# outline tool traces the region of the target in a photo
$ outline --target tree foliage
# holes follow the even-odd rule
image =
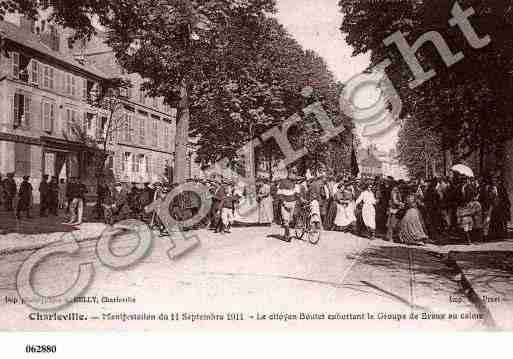
[[[440,138],[442,148],[452,150],[456,156],[464,157],[476,150],[485,148],[491,151],[499,144],[512,135],[511,102],[509,98],[513,85],[511,73],[512,60],[511,56],[512,44],[511,32],[513,23],[511,2],[507,0],[459,0],[458,4],[465,10],[472,7],[476,13],[468,18],[479,37],[490,36],[491,43],[480,49],[473,49],[458,27],[451,27],[448,22],[451,17],[451,10],[456,2],[452,0],[427,1],[423,0],[379,1],[341,0],[339,4],[344,16],[341,28],[349,44],[354,47],[354,54],[371,53],[372,67],[388,57],[393,63],[386,70],[403,102],[403,118],[413,122],[407,130],[401,132],[401,136],[410,136],[415,127],[415,134],[430,133]],[[408,87],[413,75],[395,45],[386,46],[382,41],[397,31],[402,31],[411,46],[420,36],[430,31],[436,31],[441,34],[453,53],[461,51],[465,58],[448,68],[433,45],[427,43],[416,53],[424,70],[434,69],[438,75],[414,89]],[[403,146],[402,150],[408,150],[409,146]],[[410,140],[404,139],[403,144]]]
[[[399,139],[397,144],[398,156],[399,162],[407,168],[409,173],[410,178],[429,178],[432,174],[433,164],[438,165],[443,164],[443,152],[441,148],[441,142],[440,137],[435,134],[428,128],[421,128],[416,121],[408,119],[404,121],[399,131]]]
[[[54,21],[64,26],[75,29],[77,38],[95,34],[94,23],[102,25],[106,30],[108,45],[112,47],[118,62],[129,73],[138,73],[145,81],[143,88],[150,96],[163,97],[168,104],[178,108],[177,147],[190,135],[195,138],[199,157],[203,163],[211,163],[222,158],[237,159],[237,150],[253,136],[259,136],[268,129],[281,123],[294,113],[300,113],[306,103],[300,91],[306,86],[312,87],[332,118],[339,122],[348,120],[338,115],[338,87],[324,60],[312,51],[305,51],[271,15],[275,10],[275,0],[121,0],[117,1],[97,0],[66,1],[50,0],[0,0],[0,8],[4,11],[18,11],[36,18],[37,10],[52,8]],[[291,132],[297,145],[307,144],[317,161],[325,161],[326,146],[315,142],[319,132],[313,127],[304,127]],[[273,161],[280,157],[277,143],[266,143],[266,148],[257,150],[257,157],[263,157]],[[190,134],[187,125],[180,130],[181,116],[190,110],[192,120]]]

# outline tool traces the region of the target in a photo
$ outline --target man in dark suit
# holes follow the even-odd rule
[[[19,193],[18,192],[19,199],[17,207],[16,216],[19,220],[21,217],[21,212],[26,212],[27,218],[32,218],[30,215],[30,209],[32,204],[33,188],[29,181],[30,177],[28,176],[24,176],[23,181],[20,186]]]

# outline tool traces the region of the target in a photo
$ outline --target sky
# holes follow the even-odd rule
[[[278,12],[276,16],[289,32],[304,48],[316,51],[320,56],[324,58],[336,79],[345,82],[364,71],[369,65],[369,54],[352,57],[353,48],[345,42],[345,37],[339,29],[343,19],[343,14],[339,11],[338,0],[277,0]],[[397,139],[397,130],[383,137],[371,140],[381,149],[388,150],[394,147]],[[368,99],[361,99],[366,103],[375,96],[369,94]],[[370,142],[362,137],[362,143],[367,146]],[[357,129],[357,133],[362,129]]]

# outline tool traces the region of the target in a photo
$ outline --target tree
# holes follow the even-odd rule
[[[511,71],[512,60],[510,55],[513,43],[510,35],[512,22],[511,17],[512,9],[508,0],[477,1],[473,0],[442,0],[436,1],[437,11],[433,11],[433,1],[418,0],[414,1],[374,2],[355,0],[341,0],[339,4],[344,16],[341,28],[349,44],[353,46],[355,54],[371,52],[371,67],[388,58],[393,62],[386,70],[403,102],[403,119],[413,119],[419,129],[426,129],[440,138],[442,150],[448,149],[462,159],[478,149],[492,151],[503,141],[512,135],[511,102],[506,94],[510,93],[513,85]],[[398,31],[405,35],[409,44],[430,31],[436,31],[441,34],[453,53],[460,51],[464,54],[464,58],[449,68],[445,63],[433,45],[423,45],[417,54],[424,70],[434,69],[438,75],[419,86],[410,89],[412,73],[395,45],[386,46],[382,40]],[[458,28],[448,24],[454,4],[459,4],[464,11],[472,6],[475,12],[469,19],[479,38],[489,35],[492,43],[480,48],[474,48]]]
[[[238,31],[231,32],[230,43],[236,45],[227,47],[226,52],[234,64],[224,80],[216,82],[210,81],[204,84],[205,88],[193,93],[191,97],[192,134],[198,138],[198,157],[203,165],[227,158],[234,163],[240,161],[238,150],[251,139],[259,136],[272,127],[281,125],[286,118],[295,113],[300,113],[309,104],[315,101],[321,101],[326,104],[335,119],[338,113],[337,86],[324,61],[312,51],[305,51],[274,18],[265,18],[250,22],[236,24]],[[311,115],[305,119],[309,125],[292,130],[291,134],[298,146],[306,145],[311,152],[309,156],[318,157],[317,164],[323,159],[328,147],[324,144],[313,145],[315,135],[318,141],[320,137],[320,130]],[[270,165],[283,155],[275,142],[269,141],[255,153],[255,168],[264,158]],[[315,88],[315,95],[307,102],[301,94],[302,89],[311,85]]]
[[[399,138],[397,146],[399,163],[407,167],[410,178],[429,178],[433,173],[433,164],[437,165],[443,164],[443,152],[441,149],[441,141],[439,137],[427,128],[420,128],[418,123],[413,119],[407,119],[401,127],[399,133]]]
[[[77,38],[94,34],[92,18],[107,29],[107,42],[112,48],[119,63],[126,71],[140,74],[146,81],[142,88],[151,96],[162,96],[168,104],[177,107],[175,179],[179,183],[186,178],[187,144],[189,140],[189,119],[192,111],[194,119],[192,135],[201,135],[198,141],[200,158],[211,161],[221,157],[234,158],[234,150],[253,135],[257,136],[271,126],[277,125],[289,116],[301,110],[304,100],[298,95],[303,87],[311,86],[318,91],[324,104],[335,120],[338,110],[337,85],[323,60],[312,51],[305,51],[269,14],[275,11],[275,0],[127,0],[113,1],[99,0],[69,1],[45,0],[0,0],[0,7],[6,11],[18,11],[36,17],[38,9],[53,8],[52,19],[62,25],[75,29]],[[274,153],[269,156],[277,158],[276,146],[265,146]],[[224,129],[233,129],[235,136],[228,136]]]
[[[103,89],[95,88],[91,91],[90,99],[93,104],[107,112],[107,119],[105,123],[98,122],[98,127],[97,132],[93,134],[88,132],[85,123],[71,123],[70,133],[64,132],[63,134],[65,138],[80,143],[86,149],[85,154],[90,157],[87,160],[95,163],[95,176],[99,182],[101,177],[112,175],[105,172],[107,160],[111,154],[111,148],[116,144],[120,131],[129,130],[126,116],[122,116],[124,103],[124,99],[121,95],[121,89],[131,86],[129,82],[118,78],[113,78],[103,83]]]
[[[162,96],[168,104],[177,106],[177,122],[175,146],[175,182],[182,182],[186,179],[187,144],[189,140],[189,127],[190,93],[205,82],[223,78],[233,65],[232,60],[225,52],[229,44],[230,32],[238,30],[236,25],[252,21],[274,11],[274,0],[128,0],[112,1],[100,0],[70,1],[46,0],[2,0],[0,7],[5,12],[18,11],[36,18],[38,9],[53,8],[53,20],[62,25],[76,30],[76,37],[89,36],[95,32],[92,20],[93,15],[99,24],[107,28],[107,42],[113,49],[119,63],[129,72],[139,73],[147,81],[143,86],[150,96]]]

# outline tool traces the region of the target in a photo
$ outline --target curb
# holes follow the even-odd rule
[[[15,254],[27,251],[36,251],[59,242],[59,240],[49,242],[45,244],[41,244],[37,245],[22,247],[12,248],[8,249],[0,250],[0,256],[12,255]],[[93,236],[95,237],[90,237],[79,239],[78,238],[77,243],[81,243],[98,239],[98,236]]]
[[[454,258],[455,253],[451,250],[442,260],[448,267],[454,270],[457,274],[456,280],[462,289],[465,295],[468,299],[476,308],[482,316],[485,324],[490,330],[500,330],[500,328],[495,321],[489,309],[486,304],[482,299],[477,293],[470,282],[457,262]]]

